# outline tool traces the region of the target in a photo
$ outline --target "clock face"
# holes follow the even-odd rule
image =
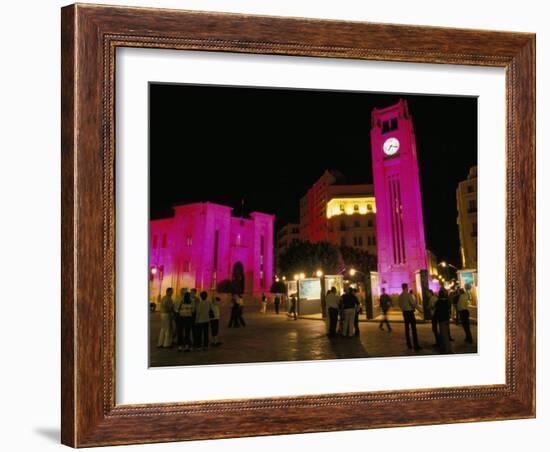
[[[395,154],[399,151],[400,144],[397,138],[393,137],[391,137],[386,140],[383,145],[383,151],[386,155],[390,156]]]

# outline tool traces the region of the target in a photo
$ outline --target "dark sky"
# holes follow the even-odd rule
[[[427,246],[442,260],[448,260],[455,265],[460,264],[455,192],[458,182],[465,179],[470,167],[477,164],[477,98],[461,97],[375,94],[364,92],[299,90],[187,85],[150,84],[150,211],[152,219],[167,216],[172,205],[200,201],[211,201],[235,207],[235,214],[241,214],[241,199],[245,198],[245,214],[255,210],[276,214],[276,228],[290,221],[298,222],[299,200],[326,169],[338,169],[353,183],[372,183],[370,139],[370,114],[373,107],[383,108],[396,102],[401,98],[407,99],[413,119],[416,134]]]

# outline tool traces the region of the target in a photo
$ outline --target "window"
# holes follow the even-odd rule
[[[468,213],[472,213],[477,211],[477,205],[476,200],[469,200],[468,209]]]
[[[362,225],[360,225],[360,220],[354,220],[354,227],[358,228]]]
[[[154,249],[156,249],[158,244],[157,241],[158,243],[158,238],[155,234],[155,236],[153,236],[152,247]]]
[[[167,238],[166,234],[163,234],[162,239],[162,248],[166,248],[167,244]]]
[[[472,185],[468,185],[467,188],[467,193],[473,193],[474,190]]]
[[[344,231],[348,228],[346,228],[346,224],[344,220],[341,220],[340,223],[340,231]]]
[[[383,122],[382,125],[382,133],[384,134],[392,131],[397,129],[398,125],[397,120],[397,118],[393,118],[391,119]]]
[[[235,243],[237,247],[240,247],[241,245],[241,234],[239,233],[236,234]]]
[[[188,273],[191,272],[191,262],[189,261],[185,261],[183,271]]]
[[[373,226],[373,222],[370,218],[367,222],[367,226],[370,228],[374,227]]]
[[[341,237],[340,243],[341,241],[341,246],[344,246],[342,247],[346,246],[346,239],[345,237]]]
[[[372,239],[369,235],[367,238],[367,245],[370,246],[372,245]]]
[[[188,246],[192,246],[192,236],[187,236],[186,241],[186,245]]]
[[[359,205],[357,204],[355,204],[353,208],[354,212],[358,212],[359,210]]]
[[[373,210],[372,204],[368,204],[367,207],[367,211],[372,212]]]

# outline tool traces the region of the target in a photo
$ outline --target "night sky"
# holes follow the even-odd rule
[[[470,167],[477,164],[477,98],[463,97],[374,94],[363,92],[271,89],[213,86],[150,84],[150,218],[169,216],[171,206],[182,203],[209,201],[235,207],[234,214],[241,215],[241,199],[245,200],[244,215],[256,210],[277,215],[276,229],[289,222],[299,222],[299,200],[326,169],[336,169],[342,172],[350,183],[372,183],[372,171],[370,141],[370,113],[374,107],[383,108],[403,98],[408,100],[416,135],[427,246],[442,260],[447,260],[457,266],[460,262],[455,190],[459,181],[466,179]]]

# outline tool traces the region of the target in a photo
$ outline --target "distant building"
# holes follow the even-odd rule
[[[277,233],[275,255],[276,253],[276,260],[277,264],[280,256],[285,253],[288,248],[296,241],[300,240],[300,229],[299,224],[292,223],[288,223],[279,229]]]
[[[238,281],[245,293],[258,293],[270,290],[273,278],[273,225],[275,217],[269,214],[254,212],[250,214],[250,218],[240,218],[231,216],[232,208],[225,206],[207,202],[176,206],[172,217],[150,221],[150,297],[155,298],[167,288],[172,287],[178,292],[180,288],[196,288],[200,290],[211,290],[216,288],[219,282],[227,279]]]
[[[459,233],[461,248],[462,267],[468,269],[477,269],[477,174],[477,165],[469,169],[468,178],[464,181],[460,182],[456,191],[458,216],[457,217],[457,222],[459,229]]]
[[[376,209],[373,186],[369,184],[346,184],[344,177],[340,172],[333,170],[326,170],[323,174],[300,200],[300,239],[312,242],[327,241],[337,246],[350,246],[368,251],[371,255],[376,255]]]

